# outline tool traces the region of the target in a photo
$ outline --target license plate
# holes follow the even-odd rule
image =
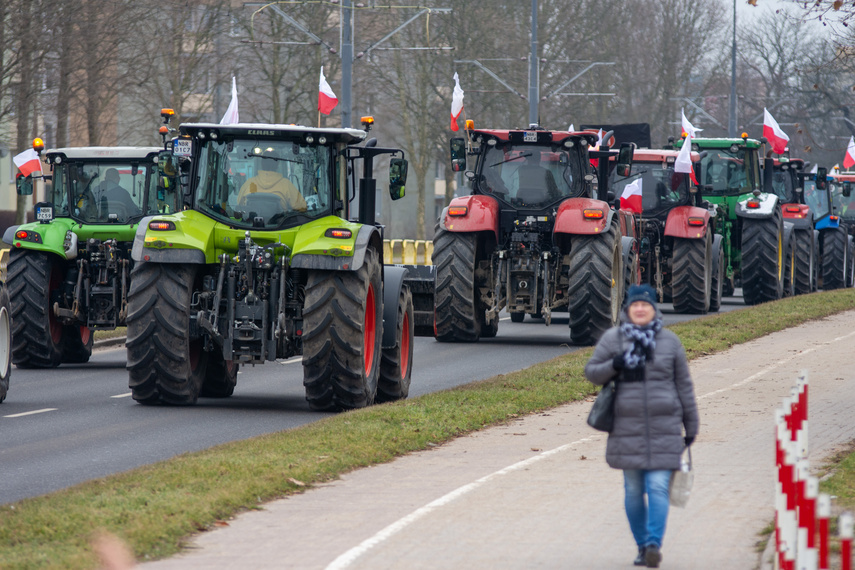
[[[524,142],[537,142],[537,132],[524,131]]]
[[[40,207],[36,212],[36,219],[39,221],[49,221],[53,219],[53,211],[52,207]]]
[[[192,140],[178,139],[173,142],[173,153],[177,156],[182,156],[187,157],[191,156],[192,152]]]

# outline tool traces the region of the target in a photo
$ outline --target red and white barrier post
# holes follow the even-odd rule
[[[853,517],[851,513],[847,512],[841,514],[838,520],[840,539],[841,563],[841,570],[851,570],[851,566],[853,530]]]
[[[831,504],[830,495],[821,492],[818,497],[817,508],[818,519],[819,541],[818,549],[819,567],[820,570],[829,570],[828,550],[829,544],[829,521],[831,514]]]

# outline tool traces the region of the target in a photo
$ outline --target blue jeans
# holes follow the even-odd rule
[[[665,530],[669,508],[669,489],[672,470],[624,470],[625,490],[625,508],[632,533],[638,546],[642,547],[654,544],[661,547]],[[648,497],[645,503],[645,493]]]

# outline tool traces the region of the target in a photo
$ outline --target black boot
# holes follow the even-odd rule
[[[659,546],[652,544],[646,547],[645,552],[645,561],[648,568],[658,568],[662,557]]]
[[[646,561],[645,557],[646,547],[642,546],[638,548],[638,555],[634,562],[634,566],[646,566]]]

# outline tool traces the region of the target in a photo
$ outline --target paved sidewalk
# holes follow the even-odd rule
[[[170,559],[142,565],[152,570],[211,568],[356,568],[360,569],[481,568],[632,568],[635,548],[622,507],[622,473],[608,468],[604,460],[605,436],[584,424],[591,401],[576,403],[465,437],[429,451],[412,454],[385,465],[362,469],[300,495],[266,504],[263,510],[240,515],[227,526],[199,535],[185,553]],[[722,354],[695,360],[691,366],[701,413],[701,431],[693,450],[696,486],[687,509],[672,508],[664,543],[662,569],[750,569],[759,567],[758,534],[773,519],[774,461],[774,409],[780,405],[801,370],[809,370],[811,463],[815,466],[855,437],[855,372],[851,364],[854,311],[743,344]]]

